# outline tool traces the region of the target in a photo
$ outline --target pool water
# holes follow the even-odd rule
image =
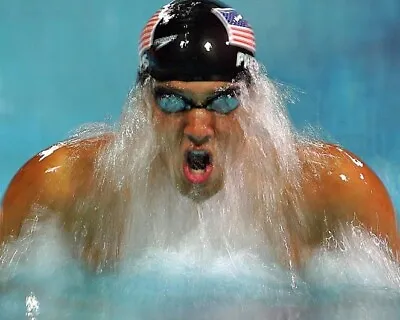
[[[397,319],[400,314],[400,268],[387,257],[384,243],[356,228],[349,228],[335,251],[318,251],[299,275],[280,268],[274,261],[266,261],[247,249],[222,254],[211,249],[205,251],[195,247],[182,250],[149,248],[139,257],[126,257],[118,266],[118,271],[94,274],[71,256],[67,242],[58,231],[55,220],[40,224],[33,220],[25,230],[25,234],[17,241],[6,246],[1,254],[0,289],[0,319],[214,319]]]

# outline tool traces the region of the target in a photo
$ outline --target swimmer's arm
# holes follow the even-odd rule
[[[17,173],[11,181],[0,205],[0,244],[10,237],[17,237],[20,233],[23,224],[33,211],[39,208],[42,219],[55,214],[62,219],[62,223],[74,222],[74,204],[78,198],[84,197],[93,187],[94,162],[98,154],[114,138],[111,133],[78,141],[69,141],[51,147],[41,152],[27,162]]]
[[[325,175],[325,192],[328,203],[326,211],[330,219],[336,226],[346,224],[358,224],[381,238],[386,240],[393,251],[394,256],[398,261],[400,246],[399,237],[397,229],[396,216],[395,210],[389,195],[383,183],[373,171],[355,155],[345,150],[336,148],[332,153],[334,157],[332,159],[335,163],[332,167],[331,171]]]
[[[67,205],[66,197],[70,186],[68,177],[69,173],[69,167],[65,160],[66,156],[66,150],[60,149],[47,156],[43,153],[37,155],[29,160],[16,174],[11,181],[5,193],[0,206],[1,213],[0,228],[0,243],[19,236],[23,224],[33,210],[48,209],[58,211]],[[46,210],[41,210],[44,216]]]

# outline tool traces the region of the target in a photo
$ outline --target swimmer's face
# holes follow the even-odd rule
[[[237,120],[237,111],[240,107],[238,97],[238,88],[230,82],[192,82],[170,81],[155,83],[152,93],[153,122],[162,147],[161,158],[172,178],[174,183],[183,194],[197,201],[203,200],[213,195],[221,189],[224,179],[224,167],[227,154],[235,155],[243,139],[243,133]]]

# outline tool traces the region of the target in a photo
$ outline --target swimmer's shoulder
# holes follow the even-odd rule
[[[36,192],[38,197],[42,193],[47,193],[55,200],[58,195],[74,191],[73,185],[90,174],[96,159],[100,152],[112,141],[113,137],[111,134],[108,134],[84,139],[73,139],[60,142],[41,151],[25,163],[18,171],[11,181],[3,202],[7,199],[8,193],[15,189],[19,192]]]
[[[303,165],[303,188],[306,199],[316,217],[320,213],[326,224],[326,220],[334,226],[345,223],[358,223],[374,233],[387,239],[390,245],[397,250],[399,245],[396,227],[396,214],[390,197],[383,183],[374,171],[363,161],[353,153],[338,145],[323,143],[316,143],[309,146],[300,148],[300,158]]]
[[[302,145],[299,149],[300,160],[303,168],[304,180],[311,182],[314,180],[318,183],[324,182],[322,186],[333,188],[342,185],[350,185],[359,187],[363,187],[368,183],[371,187],[381,183],[378,177],[372,169],[359,157],[350,151],[339,145],[322,142],[317,142]]]
[[[8,186],[1,203],[0,212],[2,216],[0,239],[9,234],[18,234],[21,223],[34,208],[35,206],[42,207],[55,211],[61,211],[65,210],[77,194],[79,188],[89,183],[93,176],[93,172],[96,158],[100,153],[113,139],[113,134],[104,134],[104,135],[83,139],[73,139],[64,141],[51,146],[41,151],[26,162],[18,171],[12,179]]]

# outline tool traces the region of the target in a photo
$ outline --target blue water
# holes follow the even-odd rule
[[[395,270],[391,281],[380,277],[392,274],[387,270],[379,269],[379,263],[369,261],[366,265],[378,265],[374,271],[360,268],[364,264],[357,260],[344,267],[339,262],[348,261],[349,255],[340,260],[331,257],[326,263],[320,279],[299,284],[294,290],[289,276],[263,269],[259,276],[240,274],[233,279],[222,274],[229,266],[218,271],[197,270],[195,264],[183,272],[165,274],[166,270],[176,270],[168,265],[154,261],[151,267],[114,275],[89,275],[57,245],[49,244],[13,268],[9,266],[0,275],[0,319],[21,319],[27,314],[32,320],[35,316],[35,300],[41,304],[38,319],[84,319],[187,318],[212,319],[259,318],[262,313],[273,319],[393,319],[400,318],[400,302]],[[400,205],[400,138],[398,127],[400,98],[398,91],[400,68],[400,28],[398,22],[400,14],[400,2],[396,0],[342,0],[323,2],[315,0],[248,1],[231,0],[231,4],[240,11],[254,26],[258,42],[258,58],[266,65],[270,77],[292,87],[299,100],[287,106],[295,125],[301,130],[311,125],[324,139],[341,143],[371,165],[386,184],[398,209]],[[156,0],[150,2],[90,0],[47,1],[0,0],[0,195],[4,191],[13,174],[30,157],[41,149],[65,137],[83,122],[116,121],[130,86],[135,79],[137,62],[136,47],[139,32],[144,22],[163,2]],[[347,276],[335,279],[346,267],[350,270]],[[332,283],[325,284],[325,279],[332,279]]]

